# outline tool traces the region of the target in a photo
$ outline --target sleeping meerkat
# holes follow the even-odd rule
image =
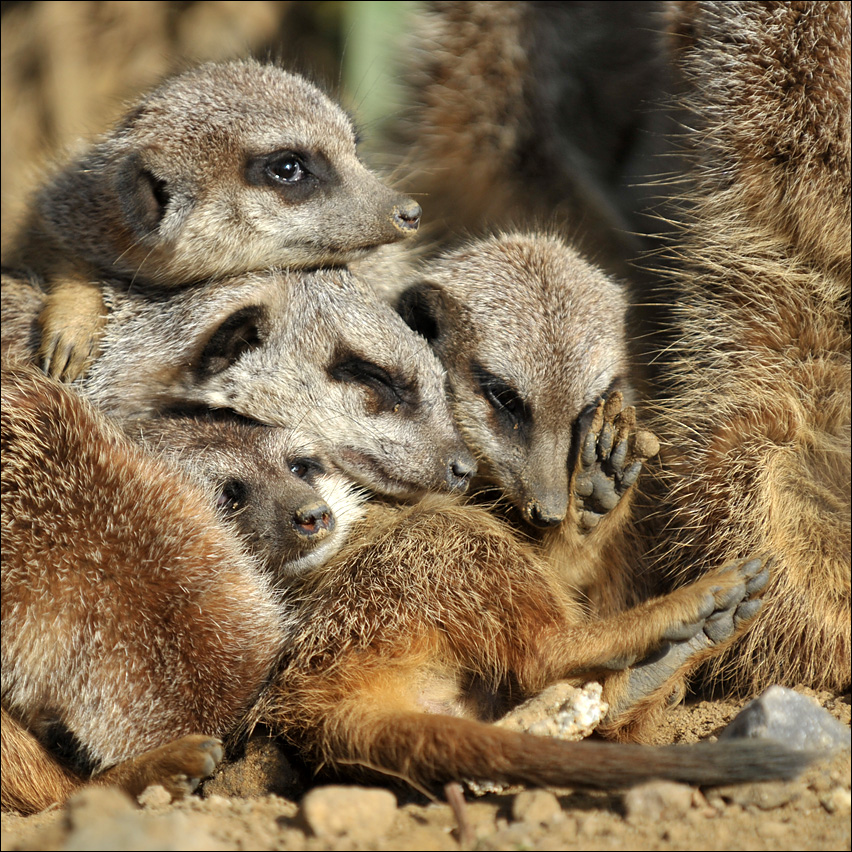
[[[111,309],[99,356],[84,379],[75,386],[108,414],[121,419],[145,419],[193,409],[230,411],[267,425],[295,428],[310,435],[316,448],[353,481],[380,494],[408,497],[430,490],[464,491],[476,466],[453,421],[445,393],[443,369],[426,343],[365,285],[344,269],[309,270],[272,270],[196,287],[154,303],[144,295],[105,290]],[[2,297],[4,357],[31,360],[38,341],[37,316],[44,298],[37,286],[23,278],[4,275]]]
[[[554,579],[552,570],[489,513],[437,496],[410,507],[377,504],[337,558],[291,577],[278,596],[213,508],[214,494],[137,448],[73,391],[32,370],[4,373],[3,521],[6,563],[3,574],[3,708],[13,723],[4,733],[3,803],[34,811],[87,782],[79,763],[108,770],[97,780],[137,790],[156,781],[178,795],[222,755],[217,739],[241,727],[247,697],[261,695],[250,715],[297,744],[312,763],[358,764],[427,786],[463,778],[618,788],[656,776],[711,784],[785,776],[796,773],[811,757],[765,742],[650,749],[599,743],[568,743],[519,734],[485,724],[492,701],[507,689],[516,700],[558,679],[620,670],[666,644],[687,643],[724,621],[750,620],[766,573],[760,560],[738,563],[668,596],[607,620],[589,621]],[[280,549],[270,538],[249,541],[262,559]],[[62,767],[57,753],[63,744],[78,758],[76,772]],[[39,523],[28,523],[27,508],[39,502]],[[282,660],[270,679],[275,655]]]
[[[300,268],[349,263],[377,246],[406,238],[419,228],[420,206],[382,184],[357,158],[353,126],[343,111],[309,82],[274,66],[247,60],[203,65],[172,78],[139,100],[109,133],[57,170],[38,192],[5,265],[33,271],[44,279],[49,294],[40,318],[42,331],[40,357],[49,374],[71,381],[83,373],[96,353],[105,318],[99,283],[105,281],[118,289],[181,289],[207,280],[275,266]]]

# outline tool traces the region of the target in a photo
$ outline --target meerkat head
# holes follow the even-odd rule
[[[505,235],[472,243],[429,264],[421,281],[402,294],[398,307],[410,325],[428,339],[447,370],[453,414],[467,442],[477,457],[482,481],[499,487],[528,523],[541,527],[555,526],[565,518],[568,502],[568,471],[576,432],[599,399],[624,383],[627,367],[624,321],[627,302],[621,287],[584,261],[560,240],[542,235]]]
[[[268,427],[231,417],[195,416],[125,422],[125,432],[151,450],[176,462],[213,488],[220,513],[241,532],[249,548],[277,579],[284,579],[328,562],[348,539],[352,526],[363,517],[364,494],[325,457],[314,438],[296,430]]]
[[[377,246],[406,238],[418,230],[420,205],[385,186],[358,158],[353,127],[345,113],[313,85],[272,65],[243,61],[201,66],[165,82],[133,107],[115,129],[57,176],[41,193],[42,216],[74,253],[83,255],[105,273],[170,286],[275,266],[306,267],[347,263]]]
[[[187,290],[155,304],[141,296],[106,290],[112,305],[101,355],[85,379],[87,391],[105,410],[124,416],[143,416],[193,406],[231,411],[265,424],[297,428],[312,435],[332,463],[359,484],[383,494],[405,497],[431,490],[465,491],[475,470],[475,462],[454,423],[446,396],[444,370],[426,342],[368,288],[343,269],[304,271],[269,271]]]

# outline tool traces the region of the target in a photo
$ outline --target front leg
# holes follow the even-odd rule
[[[651,654],[606,679],[604,694],[610,707],[602,728],[608,735],[621,739],[641,739],[661,708],[678,702],[684,695],[687,677],[704,661],[725,649],[753,623],[762,606],[761,596],[769,582],[771,559],[756,558],[731,564],[704,579],[712,581],[716,578],[735,581],[715,595],[716,606],[700,623],[697,630],[689,623],[673,624],[659,647]]]
[[[41,343],[38,355],[43,370],[56,380],[70,383],[84,374],[98,355],[106,319],[106,312],[99,287],[81,277],[70,276],[53,282],[39,317],[41,329]]]
[[[610,617],[580,624],[561,625],[542,640],[550,666],[550,681],[586,674],[608,674],[604,697],[610,705],[610,719],[618,717],[634,705],[675,683],[680,676],[741,633],[761,608],[760,595],[769,579],[768,560],[757,558],[733,563],[685,587]],[[613,678],[612,672],[620,672],[618,678]]]

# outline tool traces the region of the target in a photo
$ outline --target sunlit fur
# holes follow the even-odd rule
[[[201,65],[169,80],[134,104],[110,132],[54,172],[35,196],[30,214],[4,263],[43,275],[50,291],[41,320],[44,331],[42,356],[50,357],[55,338],[71,343],[75,356],[87,357],[90,339],[101,334],[103,309],[96,281],[106,280],[123,289],[148,285],[184,289],[191,283],[277,266],[296,268],[345,263],[382,244],[398,241],[415,232],[416,222],[401,227],[400,212],[408,216],[417,205],[381,183],[357,158],[354,129],[344,111],[308,82],[275,66],[247,60]],[[261,168],[252,173],[250,163],[278,152],[295,152],[311,175],[294,188],[270,181]],[[54,375],[60,376],[64,361],[55,365]],[[68,377],[74,379],[81,370],[77,364]],[[65,356],[58,343],[56,357]]]
[[[690,85],[685,98],[692,115],[687,142],[692,152],[694,187],[685,199],[691,208],[678,241],[678,300],[652,426],[662,439],[665,476],[650,511],[654,571],[674,582],[696,577],[735,554],[767,551],[776,557],[762,615],[745,638],[707,670],[708,680],[752,692],[776,682],[840,690],[850,685],[850,20],[848,3],[725,3],[684,3],[673,23],[674,46]]]
[[[459,488],[452,469],[459,464],[472,471],[474,465],[453,421],[445,395],[443,368],[428,347],[372,290],[342,269],[307,271],[271,271],[208,284],[155,302],[140,294],[109,292],[111,314],[103,340],[101,354],[82,383],[82,389],[102,410],[121,419],[148,418],[188,405],[226,409],[263,423],[297,429],[312,435],[318,448],[352,479],[378,493],[407,497],[428,490]],[[25,351],[34,344],[32,311],[37,310],[41,297],[26,281],[3,276],[4,350]],[[364,384],[336,379],[330,374],[336,364],[354,355],[380,367],[410,390],[396,407],[384,403]],[[244,321],[214,347],[210,343],[224,323],[244,310]]]

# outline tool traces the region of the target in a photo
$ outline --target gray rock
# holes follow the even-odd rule
[[[798,750],[809,751],[822,751],[849,750],[852,745],[852,732],[823,708],[810,699],[782,686],[772,686],[746,706],[719,735],[719,739],[753,738],[758,739],[771,739]]]

